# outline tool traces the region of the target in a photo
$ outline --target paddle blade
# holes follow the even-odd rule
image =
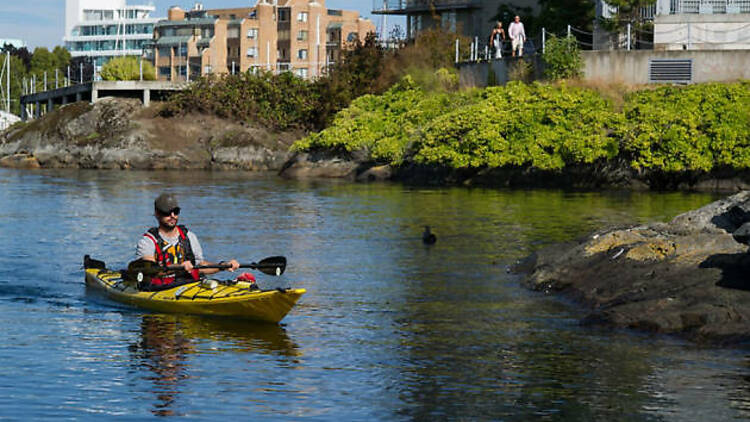
[[[91,268],[96,269],[105,269],[106,265],[104,261],[97,260],[92,258],[88,255],[85,255],[83,260],[84,268],[87,269]]]
[[[266,258],[257,263],[253,263],[250,267],[258,270],[266,274],[270,275],[279,276],[284,273],[286,267],[287,259],[283,256],[275,256]]]

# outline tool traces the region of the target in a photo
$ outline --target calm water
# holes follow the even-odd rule
[[[571,239],[606,225],[663,220],[716,199],[705,194],[610,193],[568,193],[556,191],[508,191],[473,189],[415,189],[398,185],[290,182],[238,173],[167,173],[0,170],[0,420],[57,419],[98,420],[107,415],[136,420],[156,416],[186,416],[197,420],[269,418],[279,420],[610,420],[699,421],[750,418],[750,362],[745,351],[702,348],[670,338],[579,326],[576,306],[521,288],[517,277],[506,274],[506,265],[547,243]],[[282,278],[257,275],[264,287],[299,286],[309,290],[280,327],[196,317],[155,314],[116,305],[85,290],[80,260],[87,252],[117,268],[125,267],[143,230],[153,224],[152,201],[164,189],[179,194],[183,207],[182,221],[199,235],[209,260],[237,257],[248,262],[279,253],[288,257],[290,265]],[[424,224],[432,225],[439,239],[435,247],[424,248],[419,237]]]

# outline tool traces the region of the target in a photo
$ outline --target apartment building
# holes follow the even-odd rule
[[[326,8],[324,0],[259,0],[254,7],[226,9],[205,9],[199,4],[189,12],[176,7],[170,8],[167,20],[159,22],[155,28],[152,57],[159,80],[177,81],[194,79],[202,75],[235,73],[250,70],[266,70],[275,72],[290,71],[303,78],[311,78],[321,75],[329,66],[337,61],[341,51],[349,43],[366,37],[369,32],[374,32],[375,28],[371,21],[361,18],[358,12]]]
[[[143,54],[144,47],[151,42],[155,25],[160,19],[151,17],[156,7],[149,5],[128,5],[125,0],[66,0],[65,28],[64,45],[70,52],[72,57],[91,57],[98,69],[111,58],[119,56],[139,56]]]
[[[381,15],[401,15],[406,17],[406,26],[407,38],[413,39],[420,31],[432,28],[441,27],[449,31],[458,33],[472,38],[477,37],[481,40],[488,38],[495,24],[491,18],[497,14],[501,4],[506,3],[516,8],[530,8],[534,14],[539,13],[539,5],[538,0],[516,0],[512,2],[505,2],[501,0],[373,0],[372,14]],[[504,22],[505,26],[510,22]]]

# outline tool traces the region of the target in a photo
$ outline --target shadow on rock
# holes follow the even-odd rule
[[[741,290],[750,291],[750,256],[746,253],[737,253],[733,254],[718,254],[710,256],[699,264],[699,268],[717,268],[721,270],[721,278],[716,282],[716,286]]]

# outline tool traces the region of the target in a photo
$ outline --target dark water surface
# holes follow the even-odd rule
[[[668,193],[579,193],[469,189],[419,189],[387,184],[301,183],[239,173],[168,173],[0,170],[0,419],[18,420],[41,419],[98,420],[108,416],[136,420],[154,416],[184,416],[199,420],[265,418],[275,420],[609,420],[700,421],[750,418],[750,367],[746,351],[702,348],[672,338],[578,326],[580,311],[572,304],[521,288],[517,277],[506,274],[505,266],[547,243],[572,239],[603,226],[662,220],[713,201],[713,195]],[[137,239],[153,222],[152,201],[163,189],[178,193],[184,209],[181,220],[199,235],[208,259],[256,260],[270,255],[285,254],[291,263],[282,278],[257,275],[264,287],[297,286],[309,291],[280,326],[187,316],[155,314],[120,306],[86,291],[80,261],[88,253],[120,269],[131,259]],[[426,248],[419,236],[425,223],[439,236],[436,246]]]

